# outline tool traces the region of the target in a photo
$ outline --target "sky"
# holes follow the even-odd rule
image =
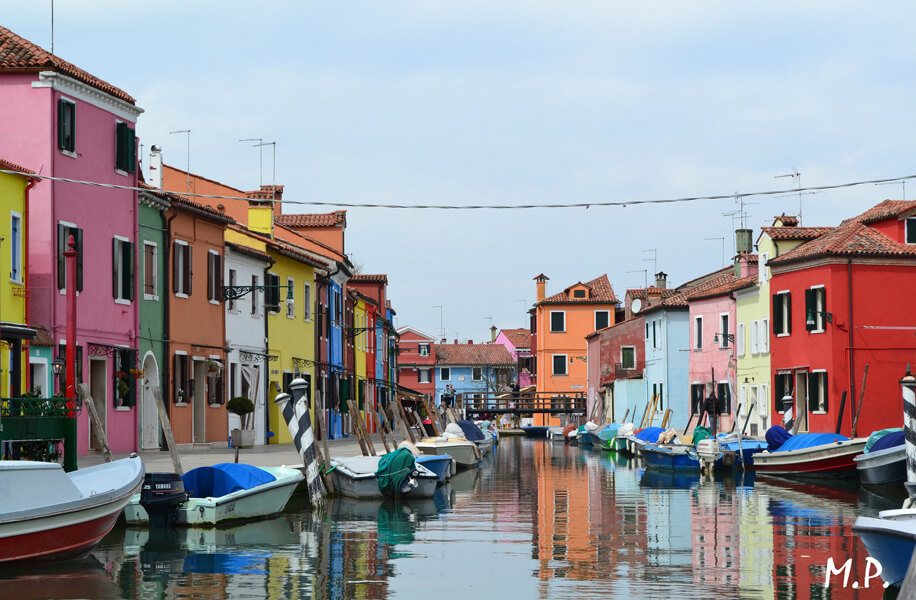
[[[909,156],[916,131],[912,108],[916,51],[907,26],[916,16],[913,3],[801,0],[759,3],[502,0],[352,2],[193,0],[55,0],[54,53],[130,93],[144,111],[137,125],[143,156],[153,143],[162,146],[165,162],[244,190],[273,182],[273,146],[265,147],[259,172],[259,149],[239,139],[257,138],[276,143],[276,183],[285,185],[284,199],[319,202],[460,205],[620,202],[711,195],[737,195],[769,190],[901,177],[916,174]],[[669,204],[554,209],[449,211],[348,208],[345,250],[363,273],[386,273],[398,326],[408,325],[450,339],[489,341],[489,327],[523,328],[535,296],[534,275],[548,275],[548,295],[606,273],[619,298],[663,269],[673,286],[719,268],[734,255],[735,199]],[[913,186],[869,184],[836,191],[745,198],[746,224],[757,233],[777,215],[802,213],[802,225],[831,226],[887,198],[916,197]],[[51,45],[51,1],[0,1],[0,24],[48,50]],[[286,205],[283,212],[327,212],[336,208]],[[190,129],[190,154],[186,135],[168,132]]]

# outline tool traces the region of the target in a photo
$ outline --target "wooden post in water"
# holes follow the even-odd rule
[[[112,460],[110,449],[107,443],[106,434],[95,408],[93,400],[89,392],[88,385],[81,383],[77,385],[77,392],[88,411],[90,418],[90,423],[92,431],[102,450],[106,462],[111,462]]]
[[[363,437],[369,452],[369,456],[376,456],[376,451],[369,435],[368,430],[359,411],[353,413],[357,423],[357,427],[360,431]],[[350,404],[357,408],[359,408],[354,401],[350,400]]]
[[[378,426],[377,428],[384,447],[385,447],[386,453],[390,453],[392,450],[389,446],[389,444],[384,430],[388,423],[387,419],[383,424],[383,422],[380,414],[378,404],[373,408],[373,412],[375,415],[377,420]]]
[[[395,401],[396,407],[398,410],[399,421],[402,429],[402,434],[405,440],[414,443],[417,441],[410,430],[409,422],[402,404],[399,398],[396,397]]]
[[[321,440],[321,454],[324,456],[319,458],[322,462],[320,469],[328,491],[332,494],[334,493],[333,478],[325,473],[327,472],[324,469],[330,468],[330,454],[328,449],[327,440],[323,423],[323,417],[325,413],[323,408],[318,407],[316,402],[316,417],[315,421],[316,429]],[[318,451],[318,446],[316,443],[315,447]]]
[[[353,424],[353,431],[361,450],[362,454],[365,456],[371,456],[368,445],[367,445],[363,436],[363,432],[359,426],[359,413],[354,411],[355,407],[353,401],[348,399],[346,400],[347,406],[350,412]]]
[[[435,437],[440,435],[440,430],[437,421],[437,416],[436,419],[424,395],[421,399],[423,406],[432,425]]]
[[[160,389],[157,385],[152,388],[152,394],[157,407],[161,424],[169,451],[172,464],[175,471],[179,475],[183,474],[180,458],[176,447],[172,430],[170,424],[169,417],[162,399]]]

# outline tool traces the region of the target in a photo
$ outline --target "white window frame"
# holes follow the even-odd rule
[[[719,313],[719,335],[720,339],[718,348],[722,349],[729,349],[729,344],[728,339],[729,313]]]
[[[790,297],[791,293],[790,290],[781,290],[775,293],[776,297],[782,296],[781,303],[782,301],[782,310],[783,322],[780,328],[781,333],[776,334],[777,337],[787,337],[791,335],[789,328],[789,323],[791,319],[791,315],[787,314],[786,307],[785,297]]]
[[[186,240],[174,239],[174,247],[177,251],[177,247],[185,247],[181,252],[186,252],[190,245]],[[174,293],[175,297],[188,299],[189,297],[187,291],[182,288],[182,291],[175,290]],[[181,267],[183,269],[184,260],[178,260],[176,256],[173,260],[173,268]],[[173,275],[173,279],[178,281],[179,285],[183,285],[184,278],[182,269],[179,276]]]
[[[816,379],[818,391],[818,396],[820,399],[823,391],[823,387],[822,383],[826,381],[827,375],[827,369],[813,369],[809,371],[808,382],[808,391],[809,397],[811,392],[811,383],[812,379],[811,375],[817,375]],[[811,410],[810,413],[823,415],[827,414],[827,410],[819,410]],[[824,402],[829,408],[829,404],[826,397],[823,397]]]
[[[424,384],[432,382],[431,369],[427,368],[418,368],[418,383]],[[426,381],[423,380],[425,374],[426,378]]]
[[[293,293],[293,298],[285,300],[286,308],[286,315],[288,319],[296,319],[295,310],[295,297]],[[294,278],[287,276],[287,289],[295,289]]]
[[[703,316],[699,315],[694,317],[693,328],[693,350],[703,350]]]
[[[311,286],[308,282],[304,282],[303,289],[303,299],[304,321],[309,322],[311,321]]]
[[[622,369],[627,370],[636,370],[637,366],[637,362],[636,347],[630,345],[620,346],[620,362]],[[633,366],[631,367],[626,366],[624,359],[624,350],[632,350],[633,354]]]
[[[212,269],[213,276],[217,278],[216,281],[212,282],[214,294],[216,298],[208,300],[210,304],[215,305],[221,304],[219,299],[222,290],[219,289],[219,277],[221,276],[222,262],[220,253],[209,248],[207,257],[208,261],[208,278],[207,282],[208,290],[208,296],[211,283],[209,278],[211,271],[209,267],[213,256],[219,257],[220,269]]]
[[[815,329],[808,331],[809,334],[820,334],[825,333],[826,322],[826,318],[823,313],[826,301],[826,293],[824,284],[820,284],[809,287],[812,290],[821,290],[821,293],[817,294],[814,307],[815,313]]]
[[[440,375],[439,380],[444,382],[451,381],[451,367],[439,367]],[[443,372],[448,374],[447,378]]]
[[[23,284],[23,264],[22,249],[23,227],[23,221],[22,216],[19,212],[10,211],[10,236],[13,238],[13,233],[14,229],[18,232],[16,238],[11,240],[11,261],[10,265],[11,269],[10,278],[10,282],[18,284]],[[14,222],[18,222],[18,227],[14,228]],[[13,277],[13,271],[17,273],[17,277]]]
[[[769,415],[768,396],[768,384],[760,384],[758,387],[758,415],[765,418]]]
[[[418,355],[423,357],[430,356],[430,343],[418,343]]]
[[[549,311],[549,326],[548,331],[551,333],[566,333],[566,315],[565,311]],[[553,314],[563,314],[563,329],[557,330],[553,329]]]
[[[745,322],[739,322],[737,325],[735,337],[736,353],[737,357],[743,357],[745,354],[746,339],[745,332]]]
[[[144,300],[159,301],[158,258],[158,243],[144,239],[143,244],[143,296]],[[146,253],[147,247],[153,248],[153,261],[152,286],[155,293],[149,294],[146,292],[147,286],[146,287],[147,279],[151,276],[146,271]]]
[[[748,386],[746,399],[748,403],[744,408],[745,410],[745,415],[750,414],[751,408],[751,404],[754,403],[754,410],[756,410],[757,405],[759,401],[758,398],[758,386],[754,385]]]
[[[552,361],[551,368],[551,376],[568,376],[569,372],[568,365],[567,363],[569,359],[567,354],[554,354],[550,356]],[[553,371],[555,371],[556,363],[555,358],[561,356],[563,357],[564,373],[557,373]]]
[[[118,287],[118,296],[113,300],[117,304],[130,306],[132,300],[122,297],[124,287],[124,283],[123,279],[129,275],[124,273],[122,269],[123,263],[122,259],[125,247],[131,243],[129,239],[123,236],[118,235],[114,235],[113,239],[119,242],[116,246],[117,250],[117,256],[113,257],[117,273]]]
[[[759,334],[760,320],[758,319],[752,321],[749,336],[750,346],[749,351],[752,356],[759,354],[759,340],[760,332]]]
[[[71,158],[77,159],[75,136],[76,137],[75,119],[77,105],[75,101],[67,97],[61,96],[60,100],[73,106],[73,142],[74,150],[72,151],[60,148],[59,145],[59,140],[55,139],[55,145],[60,153]]]
[[[762,284],[766,284],[768,281],[767,263],[768,259],[768,252],[760,252],[758,259],[758,283]]]
[[[610,310],[594,310],[594,327],[596,331],[599,330],[597,321],[598,319],[598,314],[601,313],[607,315],[607,325],[604,327],[608,327],[611,325],[610,318]],[[565,325],[565,316],[564,318],[564,327]]]
[[[471,381],[483,381],[483,367],[471,367]],[[475,378],[475,371],[479,371],[479,376]]]
[[[769,353],[769,318],[765,318],[761,320],[760,339],[758,345],[758,352],[761,354],[765,354]]]

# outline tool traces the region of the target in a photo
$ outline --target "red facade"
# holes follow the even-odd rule
[[[435,339],[429,335],[409,327],[403,327],[397,331],[400,335],[398,360],[399,372],[399,384],[412,390],[435,397],[435,369],[436,359],[434,349]]]
[[[591,334],[586,337],[598,336],[600,348],[599,355],[600,368],[598,385],[603,386],[619,379],[641,377],[645,368],[645,318],[640,315]],[[624,364],[623,351],[624,347],[633,347],[635,355],[635,364]]]

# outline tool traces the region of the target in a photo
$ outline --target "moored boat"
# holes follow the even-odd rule
[[[863,485],[879,486],[898,485],[903,483],[906,479],[906,453],[904,432],[900,430],[886,433],[876,440],[872,446],[866,445],[864,453],[854,458],[860,481]]]
[[[435,455],[425,455],[425,454],[415,458],[416,462],[420,464],[436,474],[440,483],[445,482],[452,474],[454,470],[453,465],[454,461],[451,456],[447,454]]]
[[[640,447],[640,453],[648,468],[673,471],[694,471],[699,472],[701,468],[701,456],[693,445],[660,445],[652,443],[646,443]],[[736,454],[733,450],[724,449],[716,445],[714,451],[707,459],[714,462],[714,469],[730,468],[734,466]]]
[[[889,585],[898,585],[903,581],[916,547],[916,509],[881,510],[878,518],[859,516],[852,529],[859,536],[869,555],[881,565],[881,578]]]
[[[520,429],[525,432],[526,435],[530,437],[546,437],[550,428],[546,426],[522,426]]]
[[[425,438],[414,444],[423,455],[434,455],[449,454],[458,468],[476,468],[481,458],[480,450],[476,444],[463,438],[450,438],[442,437]]]
[[[121,511],[144,482],[144,466],[140,459],[135,455],[130,457],[68,473],[64,472],[60,464],[28,461],[0,461],[0,495],[3,499],[0,509],[0,564],[23,560],[75,557],[87,554],[113,527]]]
[[[865,437],[850,439],[838,434],[812,433],[793,435],[777,449],[762,451],[754,456],[754,465],[757,471],[775,475],[786,475],[816,477],[855,477],[857,468],[853,458],[862,453],[867,441]]]
[[[380,465],[384,457],[374,456],[361,456],[331,459],[333,481],[336,492],[343,496],[360,499],[382,498],[387,496],[398,497],[432,498],[439,480],[438,474],[415,462],[408,449],[401,449],[385,456],[390,456],[396,453],[403,457],[410,457],[406,464],[401,464],[385,475],[396,479],[391,482],[392,488],[385,490],[386,482],[380,472]]]
[[[454,425],[457,425],[466,440],[473,442],[479,447],[481,457],[487,456],[492,448],[494,442],[492,434],[487,431],[483,430],[470,420],[460,420],[455,424],[449,424],[446,428],[446,434],[452,432],[459,435],[459,430],[454,430]]]

